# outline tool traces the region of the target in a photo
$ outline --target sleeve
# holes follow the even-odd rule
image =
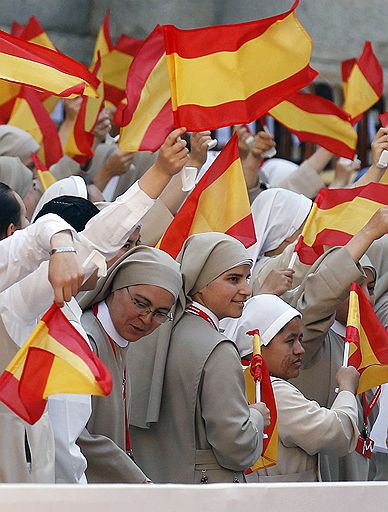
[[[321,451],[329,452],[334,451],[338,456],[342,456],[353,451],[356,445],[359,434],[357,423],[358,405],[355,397],[350,391],[340,391],[330,410],[319,406],[318,402],[307,400],[299,390],[285,381],[276,378],[273,383],[278,413],[278,430],[281,441],[287,447],[299,447],[310,455],[314,455]]]
[[[364,275],[362,270],[352,259],[346,247],[336,247],[329,250],[315,262],[289,303],[301,312],[303,324],[303,342],[306,353],[303,357],[305,367],[307,368],[311,360],[319,350],[324,341],[325,336],[334,322],[336,309],[348,296],[350,284],[354,281],[359,281]]]
[[[320,176],[312,166],[308,160],[305,160],[295,172],[291,174],[280,183],[279,187],[287,189],[297,193],[300,193],[311,199],[315,198],[315,197],[321,188],[326,188]]]
[[[152,207],[141,220],[141,243],[150,246],[155,246],[158,242],[174,218],[174,216],[160,198],[158,198]]]
[[[58,232],[68,230],[72,232],[73,236],[77,236],[73,228],[57,215],[49,214],[40,218],[35,223],[28,226],[25,229],[16,231],[12,236],[1,240],[0,245],[0,291],[2,291],[26,276],[37,268],[41,262],[49,259],[50,246],[50,242],[53,235]]]
[[[207,441],[212,446],[215,457],[221,466],[234,471],[242,471],[254,464],[261,454],[264,423],[262,416],[259,411],[248,407],[245,395],[245,387],[241,364],[235,346],[229,341],[219,343],[207,360],[203,372],[200,399],[202,417],[205,424]]]
[[[143,483],[147,480],[146,476],[130,457],[122,450],[108,437],[89,433],[87,429],[84,429],[78,440],[79,445],[88,462],[88,468],[87,473],[90,480],[94,483]]]
[[[111,204],[94,217],[90,219],[85,228],[78,236],[88,252],[95,249],[102,254],[108,259],[114,256],[117,251],[124,245],[127,239],[129,231],[136,225],[155,203],[139,186],[137,181],[123,194],[120,196]]]
[[[51,166],[49,170],[57,180],[63,179],[75,175],[82,175],[82,172],[80,166],[77,162],[67,155],[64,155],[59,161]]]

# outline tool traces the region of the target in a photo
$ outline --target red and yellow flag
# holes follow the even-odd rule
[[[125,92],[128,72],[134,58],[144,41],[140,39],[135,38],[125,35],[121,35],[110,52],[102,56],[102,65],[104,80],[104,86],[105,100],[118,107],[121,101],[125,99]]]
[[[99,81],[99,85],[97,90],[98,94],[98,98],[87,97],[83,97],[81,105],[67,140],[64,152],[79,163],[84,163],[94,155],[93,147],[94,139],[93,131],[96,125],[100,113],[103,107],[104,101],[104,88],[102,78],[101,60],[99,56],[93,67],[93,72]]]
[[[275,398],[268,368],[264,360],[261,355],[260,338],[258,329],[253,335],[253,352],[250,365],[244,371],[247,399],[249,404],[257,403],[259,401],[264,402],[270,411],[271,424],[263,432],[267,435],[263,440],[263,447],[262,454],[252,467],[245,471],[246,474],[276,465],[277,461],[278,443],[277,411]],[[256,394],[256,369],[251,367],[255,364],[255,358],[260,355],[260,378],[261,395],[258,400]],[[250,334],[255,331],[251,331],[246,334]]]
[[[357,393],[362,393],[378,385],[388,382],[388,333],[377,317],[372,307],[366,298],[359,285],[352,283],[350,291],[348,315],[346,330],[346,341],[350,343],[350,356],[348,362],[349,365],[354,367],[360,372],[360,379]]]
[[[286,127],[299,138],[302,142],[307,141],[317,144],[338,155],[346,158],[353,159],[355,154],[357,142],[357,133],[354,129],[350,121],[350,116],[340,108],[332,102],[320,96],[311,94],[297,93],[290,96],[284,101],[277,105],[269,111],[269,114]]]
[[[342,76],[344,91],[344,102],[343,109],[351,115],[353,124],[360,120],[363,114],[379,100],[383,92],[383,71],[380,63],[377,58],[369,41],[366,41],[361,55],[358,59],[350,59],[342,63]]]
[[[45,191],[53,184],[57,181],[53,175],[42,162],[39,158],[36,153],[32,153],[31,157],[35,165],[38,177],[42,186],[43,191]]]
[[[38,92],[30,88],[26,87],[21,87],[20,95],[16,101],[9,120],[8,124],[19,127],[31,134],[37,143],[41,145],[39,152],[40,157],[46,166],[49,167],[55,163],[63,156],[63,152],[56,125],[43,105]]]
[[[214,162],[195,187],[167,229],[158,245],[159,248],[170,254],[173,258],[177,256],[185,240],[191,235],[196,233],[215,232],[226,233],[241,241],[246,247],[250,247],[256,240],[255,233],[246,186],[242,169],[238,147],[238,140],[235,132]]]
[[[40,418],[44,411],[48,396],[59,393],[107,395],[111,392],[112,380],[110,373],[99,359],[92,351],[85,340],[68,320],[57,306],[53,305],[45,314],[29,338],[12,360],[0,378],[0,399],[16,414],[28,423],[33,424]]]
[[[14,22],[11,29],[11,34],[33,43],[55,50],[55,47],[40,24],[36,17],[32,16],[25,27]],[[0,116],[3,123],[7,123],[10,116],[16,100],[20,93],[20,87],[17,83],[8,82],[4,80],[0,80]],[[53,100],[46,100],[52,102],[53,104]]]
[[[277,16],[246,23],[208,27],[189,30],[182,30],[170,25],[164,27],[175,127],[185,126],[188,130],[196,132],[250,122],[257,119],[288,96],[304,87],[314,79],[317,74],[309,65],[313,43],[294,13],[300,1],[296,0],[290,10]]]
[[[364,226],[378,209],[388,205],[388,185],[380,183],[371,183],[364,186],[347,189],[322,189],[316,198],[295,249],[301,262],[311,266],[319,256],[323,254],[325,245],[332,246],[343,246]]]
[[[0,31],[0,79],[24,85],[28,85],[38,90],[64,97],[68,97],[72,95],[85,95],[95,97],[98,82],[85,66],[61,53],[27,41]]]
[[[110,29],[110,14],[109,9],[106,12],[103,22],[99,30],[97,37],[93,55],[92,62],[92,67],[96,62],[98,58],[99,53],[101,58],[112,50],[113,46],[111,38]]]
[[[157,151],[173,128],[173,121],[169,83],[164,44],[163,27],[157,26],[144,42],[134,59],[128,73],[126,87],[126,98],[127,104],[119,108],[115,117],[115,123],[122,127],[120,131],[119,147],[123,151]]]

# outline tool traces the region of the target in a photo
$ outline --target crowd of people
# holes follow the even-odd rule
[[[50,396],[43,417],[30,426],[0,402],[0,482],[51,483],[168,483],[360,481],[388,479],[388,446],[377,442],[371,459],[356,449],[364,421],[362,398],[357,393],[359,375],[355,368],[342,366],[350,283],[358,282],[385,328],[388,324],[387,237],[388,207],[382,207],[344,247],[329,247],[311,267],[297,260],[290,269],[290,259],[317,192],[326,185],[322,179],[329,164],[336,166],[331,188],[356,187],[380,180],[386,170],[376,165],[383,150],[388,150],[388,129],[380,128],[371,145],[371,165],[360,179],[353,183],[354,171],[321,146],[300,165],[277,158],[265,159],[266,152],[276,146],[273,136],[264,130],[252,135],[244,125],[236,126],[242,166],[250,201],[257,242],[247,250],[240,241],[226,234],[215,232],[193,234],[186,239],[176,260],[155,246],[190,193],[182,190],[182,168],[195,167],[198,181],[219,154],[208,150],[211,131],[187,134],[184,127],[172,131],[156,153],[124,153],[118,148],[110,110],[104,108],[96,125],[94,156],[82,166],[66,155],[49,169],[57,181],[44,192],[31,157],[40,147],[29,133],[9,125],[0,126],[0,344],[0,368],[2,372],[54,301],[112,374],[112,392],[108,397],[64,394]],[[276,464],[246,475],[246,471],[261,457],[264,431],[272,420],[265,402],[248,404],[241,360],[252,357],[252,339],[246,332],[256,329],[261,332],[262,356],[269,369],[277,407],[279,440]],[[369,433],[378,422],[387,438],[388,389],[384,385],[380,401],[367,417]],[[64,118],[57,129],[64,140],[80,101],[65,99]],[[229,208],[219,197],[213,208]],[[374,388],[366,393],[367,404],[373,400]]]

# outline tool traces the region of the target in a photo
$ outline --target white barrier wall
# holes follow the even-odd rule
[[[170,485],[89,485],[85,486],[63,485],[0,485],[0,512],[76,512],[80,511],[95,512],[242,512],[335,512],[339,511],[352,512],[384,512],[388,510],[388,482],[376,482],[364,483],[351,482],[330,484],[248,484],[220,484],[196,486]]]

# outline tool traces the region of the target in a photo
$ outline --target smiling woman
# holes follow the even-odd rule
[[[318,467],[318,452],[325,450],[333,450],[340,455],[352,452],[355,447],[358,435],[357,423],[357,403],[355,397],[359,377],[355,368],[341,368],[337,374],[337,380],[340,392],[330,409],[320,407],[318,403],[307,399],[287,380],[297,377],[301,368],[304,351],[302,344],[302,327],[301,314],[275,295],[263,294],[251,298],[247,301],[242,317],[235,321],[229,321],[225,333],[236,342],[241,356],[246,358],[252,351],[252,337],[246,333],[256,329],[260,331],[262,347],[261,352],[269,370],[276,401],[278,416],[278,455],[276,465],[251,474],[247,478],[252,482],[315,481],[319,480]]]

